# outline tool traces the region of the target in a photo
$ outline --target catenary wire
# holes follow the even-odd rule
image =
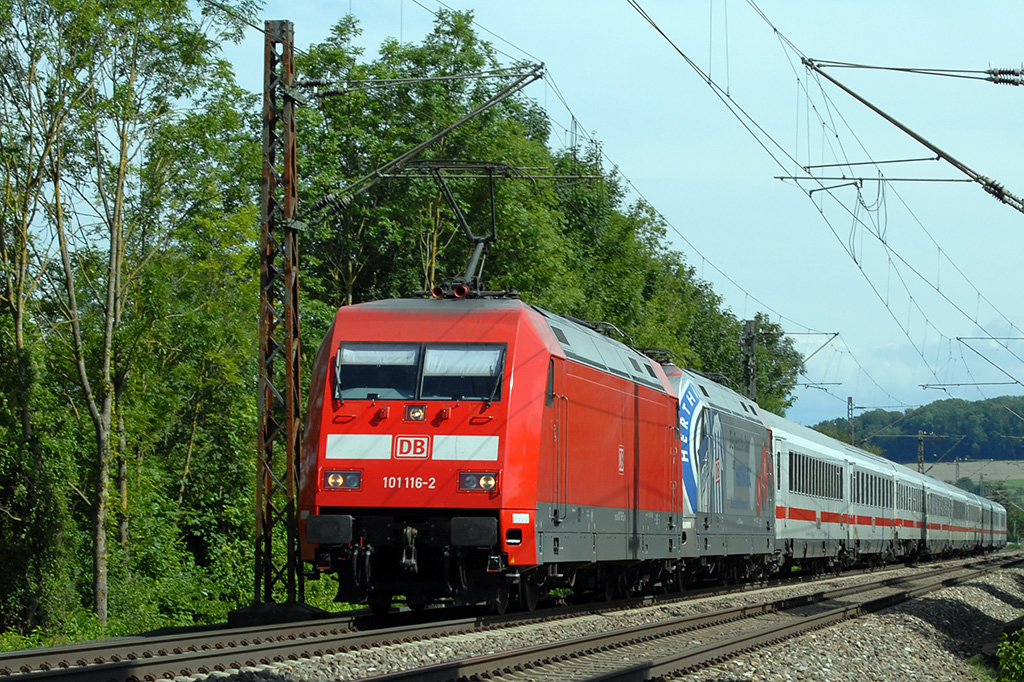
[[[691,249],[706,263],[746,296],[756,302],[781,320],[786,320],[811,331],[811,326],[803,325],[780,313],[757,297],[752,294],[740,285],[730,276],[709,259],[670,221],[653,205],[632,181],[622,173],[620,168],[616,166],[603,147],[599,145],[602,156],[611,164],[626,183],[646,204],[652,208],[661,220]],[[578,120],[549,70],[546,74],[545,80],[546,84],[556,96],[563,106],[567,110],[574,121]],[[901,402],[893,396],[874,380],[852,353],[852,351],[848,353],[860,369],[879,390],[881,390],[895,402]],[[491,31],[481,26],[483,30],[532,57],[529,53]],[[710,84],[714,84],[710,78],[702,73],[702,77]],[[589,141],[596,142],[589,134],[583,133]],[[785,151],[779,144],[772,140],[778,149]],[[722,99],[723,94],[716,90],[716,94]],[[692,66],[700,72],[700,68],[691,62]],[[414,0],[419,6],[424,7],[418,0]],[[451,8],[438,0],[438,4]],[[767,152],[775,158],[771,151],[766,148]],[[770,138],[765,131],[761,131]],[[474,25],[480,25],[474,21]],[[563,125],[563,131],[567,129]]]
[[[628,0],[629,4],[646,20],[647,20],[656,31],[666,39],[666,40],[701,77],[712,89],[715,93],[727,106],[734,115],[738,118],[737,110],[743,113],[744,116],[749,118],[749,115],[740,107],[737,104],[735,110],[731,105],[736,104],[731,99],[723,97],[720,86],[719,86],[688,58],[683,51],[678,48],[674,43],[643,9],[636,0]],[[868,276],[862,267],[859,267],[863,275],[868,282],[869,285],[881,301],[887,308],[901,330],[903,330],[905,335],[921,357],[927,368],[935,375],[935,370],[934,370],[921,349],[909,334],[909,325],[906,329],[903,326],[895,316],[889,307],[884,297],[881,296],[877,288]],[[748,0],[748,2],[768,24],[775,32],[779,39],[789,46],[796,54],[802,54],[795,46],[792,42],[785,38],[785,36],[775,27],[752,1],[753,0]],[[834,227],[827,219],[825,215],[822,207],[817,207],[822,216],[826,221],[836,238],[842,243],[842,241]],[[754,136],[756,140],[772,157],[775,162],[781,165],[780,161],[768,149],[764,141]],[[915,303],[915,305],[928,324],[934,329],[938,330],[933,323],[932,325],[918,304]],[[781,152],[792,159],[792,157],[782,149],[780,145],[771,138],[771,136],[765,133],[769,140],[779,148]],[[747,130],[753,134],[753,131],[744,119],[741,122]],[[829,194],[836,200],[838,204],[849,210],[843,203],[838,200],[830,190]],[[854,252],[848,248],[848,252],[856,263],[856,257]],[[754,127],[764,132],[762,128],[754,122]],[[838,130],[833,119],[832,124],[833,130]],[[909,293],[909,287],[907,287],[905,282],[902,282],[906,291]],[[854,219],[861,222],[859,216],[854,215]],[[948,301],[948,297],[940,291],[940,294]],[[959,310],[963,312],[962,308],[955,306]],[[828,110],[831,111],[833,107],[829,106]],[[904,259],[903,263],[907,263]],[[938,286],[934,288],[938,290]],[[891,248],[889,253],[892,253]],[[965,281],[970,281],[965,278]],[[921,274],[919,273],[914,272],[919,275]]]

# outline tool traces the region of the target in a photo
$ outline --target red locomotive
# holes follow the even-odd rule
[[[548,579],[616,587],[630,573],[650,573],[649,559],[678,557],[683,491],[670,482],[678,478],[677,401],[660,364],[587,328],[510,298],[447,300],[390,300],[341,308],[315,359],[303,452],[300,509],[304,559],[340,577],[339,600],[368,603],[377,610],[386,609],[396,594],[415,605],[449,597],[464,602],[490,601],[501,611],[513,591],[531,609]]]

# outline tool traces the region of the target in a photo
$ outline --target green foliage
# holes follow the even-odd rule
[[[1004,633],[1003,638],[997,649],[1000,670],[999,679],[1003,682],[1024,682],[1024,640],[1018,632],[1010,634]]]
[[[879,447],[890,460],[906,463],[917,461],[917,433],[922,432],[944,439],[929,438],[926,446],[929,452],[939,449],[948,463],[958,459],[1018,459],[1021,455],[1021,442],[1024,437],[1024,421],[1015,415],[1024,413],[1024,396],[1003,396],[996,398],[972,402],[956,399],[937,401],[916,409],[902,412],[874,410],[854,417],[853,426],[859,446],[867,438],[867,444]],[[821,430],[826,428],[848,433],[850,423],[845,419],[836,419],[819,424],[815,428]]]

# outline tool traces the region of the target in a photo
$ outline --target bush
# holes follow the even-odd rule
[[[1024,682],[1024,640],[1021,636],[1021,631],[1010,634],[1004,634],[1002,642],[998,645],[997,654],[999,660],[1000,674],[999,679],[1006,682]]]

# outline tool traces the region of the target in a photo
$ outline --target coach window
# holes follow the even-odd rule
[[[418,367],[419,346],[413,344],[345,343],[340,346],[336,361],[334,394],[336,399],[414,399]]]
[[[782,491],[781,468],[781,464],[782,454],[778,453],[775,461],[776,471],[776,475],[777,491]]]
[[[480,400],[489,402],[500,400],[503,369],[504,351],[502,347],[479,344],[445,345],[427,346],[424,359],[423,376],[420,398],[426,400]]]

